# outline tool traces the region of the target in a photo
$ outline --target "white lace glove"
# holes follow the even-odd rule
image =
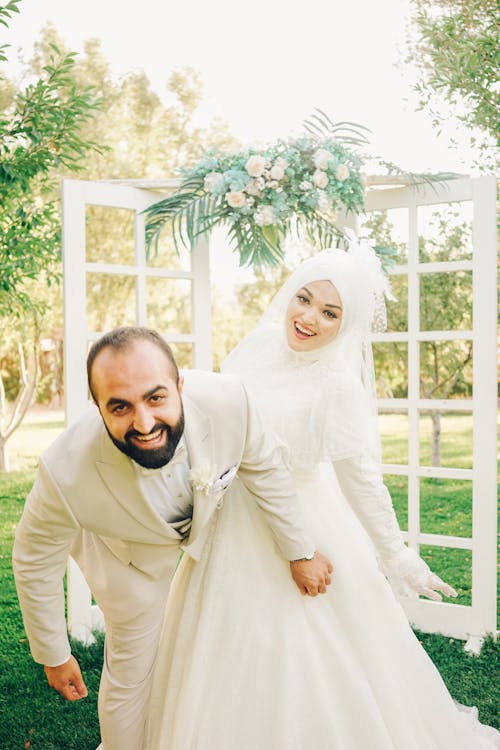
[[[435,601],[442,601],[442,596],[437,592],[441,592],[448,597],[457,597],[457,592],[430,570],[426,562],[412,549],[403,544],[403,549],[393,558],[386,563],[382,563],[382,568],[396,594],[405,595],[416,593],[427,597]]]
[[[342,492],[373,542],[380,560],[382,569],[397,594],[405,594],[416,593],[441,602],[440,592],[446,596],[457,596],[456,591],[434,574],[414,550],[408,548],[404,543],[388,490],[384,483],[379,468],[371,458],[364,457],[335,461],[334,466]]]

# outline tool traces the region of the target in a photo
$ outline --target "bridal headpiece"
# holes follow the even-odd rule
[[[242,376],[248,388],[257,394],[261,405],[269,401],[269,410],[275,417],[275,428],[288,446],[291,463],[296,466],[306,466],[327,457],[338,459],[358,454],[362,443],[377,461],[380,456],[376,412],[375,379],[370,335],[374,326],[379,330],[385,323],[385,297],[391,297],[389,284],[378,257],[370,246],[350,235],[348,250],[330,249],[318,253],[298,266],[277,293],[255,329],[243,339],[223,363],[223,370]],[[294,351],[287,345],[286,328],[286,312],[291,299],[301,287],[311,282],[329,279],[334,284],[342,300],[343,312],[339,333],[329,344],[310,351]],[[279,403],[295,403],[294,416],[290,417],[287,410],[276,408],[276,399],[279,392]]]
[[[335,341],[345,338],[349,334],[353,334],[362,339],[369,339],[371,332],[385,331],[386,323],[385,298],[393,299],[388,278],[382,268],[380,259],[368,243],[358,240],[353,233],[348,231],[348,249],[344,250],[336,248],[323,251],[318,253],[298,266],[278,292],[260,321],[261,325],[282,323],[289,302],[298,289],[312,281],[321,280],[329,280],[337,288],[343,304],[343,317],[339,334]]]

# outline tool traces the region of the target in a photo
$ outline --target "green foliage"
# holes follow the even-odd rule
[[[363,146],[369,143],[368,137],[369,129],[364,126],[349,121],[333,122],[329,116],[321,109],[315,108],[312,115],[304,121],[304,128],[315,140],[322,140],[326,138],[331,138],[349,146]]]
[[[357,213],[363,206],[363,186],[359,171],[360,161],[357,155],[348,148],[354,140],[350,128],[347,135],[342,132],[341,123],[337,129],[335,138],[302,137],[294,140],[282,141],[262,149],[249,148],[238,152],[216,151],[208,154],[192,168],[180,170],[184,175],[180,187],[172,195],[147,208],[146,241],[155,247],[161,230],[166,223],[171,225],[176,248],[180,243],[189,248],[197,237],[220,225],[228,226],[228,239],[234,250],[239,253],[241,265],[278,265],[283,259],[283,242],[293,229],[298,233],[302,228],[319,249],[338,244],[343,235],[335,224],[335,214],[340,208]]]
[[[414,37],[410,42],[410,60],[418,65],[420,76],[415,88],[420,100],[420,107],[431,112],[436,126],[440,127],[451,117],[460,121],[470,130],[475,129],[483,136],[479,138],[483,151],[498,142],[500,116],[500,100],[498,94],[498,73],[500,62],[498,40],[500,28],[497,0],[412,0]],[[478,136],[473,136],[473,145]]]
[[[73,76],[75,61],[75,53],[61,54],[56,46],[52,45],[49,59],[42,69],[40,78],[16,93],[12,102],[6,101],[0,116],[0,201],[2,208],[0,219],[0,316],[32,307],[31,299],[24,288],[25,280],[34,279],[43,271],[48,285],[59,275],[60,223],[57,204],[51,194],[54,187],[54,169],[63,167],[72,172],[80,168],[83,157],[89,150],[97,148],[96,143],[82,135],[82,127],[91,117],[98,103],[91,89],[78,87]],[[12,7],[10,3],[2,8],[4,17]]]
[[[0,6],[0,24],[6,27],[8,26],[8,19],[10,19],[14,13],[18,13],[20,12],[18,7],[21,0],[11,0],[4,5]],[[9,45],[5,44],[0,45],[0,62],[8,60],[7,59],[5,52]]]
[[[436,330],[472,329],[472,272],[450,272],[422,274],[420,278],[420,329],[429,331]],[[471,396],[472,388],[471,368],[472,364],[472,341],[446,342],[425,342],[420,347],[421,393],[423,398],[447,398],[451,396]],[[435,213],[432,222],[433,238],[420,238],[420,262],[434,262],[456,260],[463,257],[468,237],[468,226],[463,222],[453,224],[457,214],[444,217]]]
[[[470,330],[472,326],[472,274],[468,271],[454,271],[439,273],[421,273],[419,277],[420,287],[420,331]],[[472,341],[450,341],[422,342],[420,346],[420,385],[422,398],[437,398],[470,397],[472,388]],[[468,257],[470,226],[462,220],[454,206],[449,206],[442,212],[436,211],[428,220],[424,235],[419,236],[419,259],[420,263],[459,260]],[[383,375],[379,382],[379,396],[403,397],[407,396],[407,344],[399,342],[374,344],[374,357],[377,374]],[[397,302],[387,302],[388,329],[396,332],[408,330],[408,292],[406,276],[394,276],[391,280]],[[394,246],[398,251],[398,265],[406,261],[406,246],[393,240],[394,229],[386,212],[369,214],[364,226],[376,243]]]
[[[68,72],[78,93],[91,93],[92,102],[100,102],[88,119],[82,119],[73,136],[87,143],[100,143],[100,149],[88,148],[82,156],[77,175],[83,179],[162,178],[184,165],[194,162],[207,148],[228,147],[232,142],[225,124],[218,120],[204,131],[192,124],[203,93],[198,73],[187,67],[173,72],[167,82],[168,106],[155,93],[143,71],[132,71],[119,79],[114,75],[97,39],[86,41],[83,54],[73,58],[53,27],[49,25],[41,33],[32,58],[25,65],[24,80],[48,79],[47,68],[54,67],[54,58],[63,60],[69,55],[72,62]],[[0,312],[7,335],[0,339],[0,373],[4,376],[8,400],[14,398],[19,391],[20,375],[17,341],[27,343],[31,340],[30,317],[23,313],[20,302],[36,306],[42,338],[60,340],[62,328],[62,293],[57,281],[61,276],[59,181],[73,175],[72,162],[67,163],[43,131],[39,147],[52,166],[49,171],[31,179],[31,186],[18,200],[20,214],[28,215],[30,234],[21,241],[22,235],[16,234],[13,251],[9,245],[10,276],[4,275],[2,263],[6,263],[0,237],[0,283],[18,280],[16,296],[0,290]],[[88,206],[86,210],[86,253],[88,261],[133,264],[133,212],[109,207]],[[129,322],[129,310],[135,311],[135,288],[132,277],[107,274],[97,279],[89,273],[89,329],[98,331]],[[190,319],[179,290],[155,288],[148,289],[148,312],[153,311],[158,321],[160,303],[172,313],[178,308],[182,325]],[[27,96],[27,89],[5,78],[0,80],[0,111],[5,119],[14,117],[17,100]],[[56,385],[48,372],[43,372],[36,397],[48,401]],[[176,267],[177,257],[172,243],[166,237],[161,246],[161,257],[167,266]],[[57,101],[43,115],[45,125],[53,126]],[[60,94],[69,105],[70,92],[65,88]],[[55,48],[62,50],[59,59]],[[10,314],[15,305],[16,316]]]

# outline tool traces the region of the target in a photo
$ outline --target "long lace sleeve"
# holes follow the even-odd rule
[[[453,590],[448,586],[446,591],[440,587],[441,582],[416,552],[405,545],[388,490],[384,483],[379,467],[369,455],[333,462],[339,484],[344,495],[373,542],[380,561],[381,567],[397,594],[419,593],[437,600],[441,598],[433,589],[437,587],[449,595],[453,595]]]

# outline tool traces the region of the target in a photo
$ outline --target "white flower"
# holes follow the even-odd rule
[[[244,189],[246,193],[252,196],[260,196],[262,190],[265,186],[265,181],[261,178],[256,178],[258,179],[253,179],[248,183]]]
[[[267,161],[265,157],[258,155],[252,155],[248,160],[245,166],[248,173],[251,177],[260,177],[264,171],[266,167]]]
[[[349,177],[349,169],[347,165],[343,164],[342,164],[337,167],[337,169],[336,176],[338,180],[343,181]]]
[[[287,168],[288,164],[285,159],[281,158],[283,157],[278,157],[274,162],[274,166],[280,168],[284,171]]]
[[[282,180],[285,174],[284,169],[280,166],[275,164],[271,169],[270,172],[270,177],[271,175],[272,179],[278,181]]]
[[[313,182],[318,188],[322,189],[326,187],[328,183],[328,178],[327,173],[319,169],[317,169],[314,173],[312,177]]]
[[[239,208],[243,207],[246,203],[246,197],[242,191],[230,191],[225,194],[226,201],[231,208]]]
[[[253,216],[256,224],[260,226],[264,226],[271,225],[275,223],[275,219],[273,207],[269,204],[260,206],[254,213]]]
[[[217,474],[217,467],[207,463],[199,467],[191,469],[188,474],[188,478],[194,489],[208,495],[211,490]]]
[[[312,189],[313,185],[310,181],[304,180],[299,185],[299,189],[305,192]]]
[[[332,154],[325,149],[320,148],[315,151],[313,155],[313,161],[316,168],[320,170],[326,170],[330,161],[332,160]]]
[[[208,192],[212,193],[216,191],[218,185],[223,177],[221,173],[215,172],[210,172],[205,176],[204,181],[204,189]]]
[[[274,189],[278,188],[279,184],[280,183],[276,180],[271,180],[269,181],[268,181],[267,185],[269,188]]]

